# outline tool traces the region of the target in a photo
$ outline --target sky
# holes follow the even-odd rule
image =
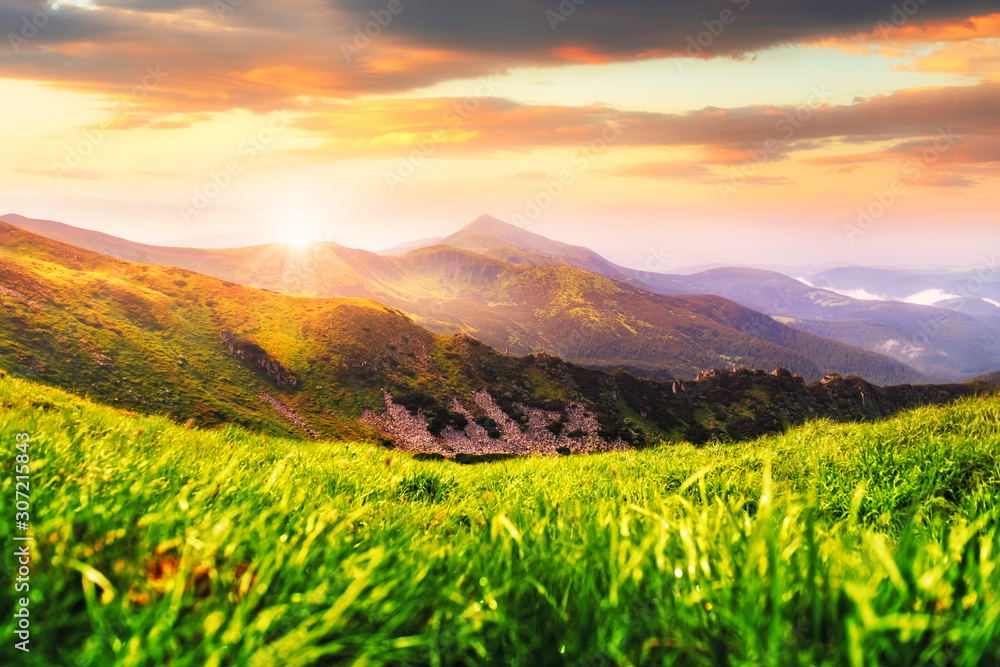
[[[64,222],[143,242],[212,247],[323,240],[376,251],[412,239],[448,235],[484,213],[552,238],[591,247],[619,263],[656,272],[700,264],[980,265],[1000,251],[1000,0],[841,0],[287,0],[0,0],[0,211]]]

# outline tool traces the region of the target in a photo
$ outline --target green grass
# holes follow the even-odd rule
[[[735,445],[674,445],[621,454],[515,460],[472,466],[422,460],[367,445],[280,440],[226,426],[212,431],[186,429],[161,418],[132,416],[23,381],[0,378],[0,435],[8,462],[0,487],[8,515],[0,524],[4,569],[12,562],[14,433],[30,432],[33,556],[31,580],[32,653],[19,655],[6,618],[0,633],[0,663],[35,665],[520,665],[995,665],[1000,651],[1000,462],[1000,401],[989,398],[912,411],[882,423],[841,425],[818,421],[780,435]],[[8,579],[0,589],[3,610],[14,607]]]

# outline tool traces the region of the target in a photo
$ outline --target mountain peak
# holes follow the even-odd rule
[[[461,229],[460,232],[472,232],[497,235],[503,233],[510,234],[524,231],[517,227],[485,213]]]

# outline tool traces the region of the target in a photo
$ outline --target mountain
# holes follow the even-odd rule
[[[978,374],[1000,366],[1000,328],[982,319],[944,308],[891,301],[862,300],[814,287],[779,273],[745,268],[724,268],[682,277],[701,292],[717,294],[779,319],[798,329],[892,357],[936,379],[956,380]],[[659,276],[645,279],[652,289],[660,289]]]
[[[614,264],[590,249],[553,240],[507,223],[488,215],[483,215],[457,232],[445,238],[438,244],[467,250],[499,259],[516,263],[550,265],[566,265],[606,276],[627,279],[636,272]]]
[[[447,247],[435,247],[415,251],[399,258],[404,273],[445,287],[450,299],[426,304],[392,304],[426,318],[420,322],[434,329],[433,316],[455,317],[456,330],[466,331],[492,345],[507,347],[513,352],[548,351],[575,362],[612,369],[618,366],[667,371],[675,377],[693,377],[701,370],[717,367],[747,366],[762,368],[788,367],[810,379],[818,379],[830,371],[863,374],[867,377],[893,378],[888,382],[920,380],[919,374],[885,358],[795,331],[727,300],[709,296],[683,297],[656,295],[595,274],[565,266],[522,266]]]
[[[1000,273],[985,261],[982,268],[945,270],[939,269],[903,269],[893,270],[856,267],[844,267],[815,274],[809,279],[812,284],[837,292],[871,299],[900,301],[934,306],[968,315],[994,327],[1000,327]]]
[[[983,267],[967,269],[915,268],[901,269],[878,269],[862,267],[841,267],[817,273],[809,277],[810,282],[819,287],[837,291],[864,291],[884,299],[925,303],[940,305],[943,300],[959,297],[981,301],[985,299],[1000,300],[1000,276],[995,268],[985,262]]]
[[[976,285],[977,272],[925,269],[896,270],[856,267],[835,267],[814,275],[809,284],[774,271],[726,266],[689,275],[677,275],[640,272],[616,265],[589,249],[563,244],[485,216],[445,239],[442,244],[463,248],[521,264],[574,266],[661,294],[676,295],[716,294],[784,321],[796,329],[890,357],[933,378],[955,380],[996,367],[1000,356],[1000,283],[986,283],[969,298],[943,298],[950,294],[969,293],[968,284]],[[934,306],[891,301],[911,298],[933,289],[943,297]],[[839,292],[888,296],[887,300],[857,299]],[[836,289],[822,289],[825,284]]]
[[[690,382],[655,383],[620,371],[611,374],[576,366],[547,355],[508,356],[464,334],[445,338],[423,329],[400,311],[369,300],[302,298],[254,289],[181,269],[126,262],[46,239],[0,222],[0,367],[3,371],[85,395],[97,401],[142,412],[169,414],[178,420],[207,426],[234,423],[271,433],[376,440],[410,449],[448,456],[589,450],[638,446],[663,439],[743,438],[775,430],[817,416],[845,419],[876,418],[910,406],[994,390],[990,384],[877,388],[858,378],[831,377],[811,385],[787,371],[711,371]],[[720,317],[728,317],[740,307],[720,301]]]
[[[862,267],[839,267],[813,274],[808,280],[817,287],[833,291],[866,292],[874,296],[880,296],[887,300],[897,300],[902,301],[911,296],[936,287],[933,280],[918,273],[902,270],[896,270]]]
[[[1000,386],[1000,371],[996,371],[991,373],[985,374],[973,379],[973,381],[977,381],[988,382]]]
[[[559,242],[501,221],[485,214],[457,232],[443,239],[440,244],[468,250],[514,263],[534,265],[567,265],[604,276],[648,290],[653,284],[648,281],[654,277],[657,282],[654,291],[669,294],[703,294],[702,290],[684,280],[684,276],[671,276],[632,269],[618,265],[606,259],[591,249]]]
[[[791,329],[720,298],[708,296],[681,297],[660,295],[562,263],[514,263],[447,246],[432,246],[389,258],[327,242],[300,249],[280,244],[225,250],[155,248],[122,241],[113,247],[125,259],[177,266],[252,287],[305,296],[371,298],[411,314],[418,324],[442,334],[467,333],[490,345],[517,354],[547,352],[587,366],[609,370],[621,367],[653,379],[692,378],[703,370],[719,367],[787,368],[811,381],[833,372],[859,375],[882,385],[926,381],[926,377],[898,361]],[[543,238],[486,217],[465,228],[468,234],[500,233],[541,246]],[[573,247],[553,242],[548,248],[566,255],[578,252]],[[104,235],[86,240],[109,247]]]
[[[444,237],[431,237],[397,244],[377,252],[376,254],[389,256],[401,254],[412,250],[442,244]]]
[[[685,276],[634,271],[614,264],[588,249],[562,244],[485,216],[442,241],[447,245],[463,248],[521,264],[574,266],[663,295],[718,295],[774,317],[799,330],[890,357],[936,379],[956,380],[997,367],[1000,357],[1000,283],[976,283],[977,272],[924,269],[895,270],[859,267],[834,267],[813,275],[809,284],[774,271],[734,267],[720,267]],[[933,298],[936,294],[942,298],[934,306],[899,302],[891,299]],[[976,294],[960,298],[946,296],[970,292],[969,285],[982,285]],[[870,297],[889,295],[884,299],[847,297],[843,292]]]

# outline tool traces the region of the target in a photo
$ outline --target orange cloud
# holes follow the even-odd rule
[[[523,150],[544,147],[584,147],[613,124],[621,131],[614,141],[614,146],[701,146],[703,164],[722,165],[740,164],[764,149],[769,162],[787,159],[796,153],[828,145],[917,140],[938,135],[949,127],[957,137],[1000,136],[1000,115],[995,113],[1000,100],[1000,84],[985,83],[974,86],[909,90],[839,106],[791,107],[759,106],[742,108],[697,110],[684,114],[624,112],[608,107],[527,106],[499,98],[467,98],[381,99],[310,106],[306,117],[296,122],[299,128],[326,140],[314,157],[344,157],[367,151],[383,155],[387,146],[399,150],[431,141],[443,155],[454,149],[481,152]],[[899,148],[893,153],[878,151],[810,158],[809,164],[825,166],[898,158]]]
[[[555,48],[550,51],[559,59],[570,63],[579,64],[604,64],[615,60],[611,55],[582,46],[570,46],[572,45]]]
[[[816,166],[852,165],[853,168],[857,168],[861,163],[868,162],[881,161],[894,159],[894,156],[884,153],[872,152],[870,153],[859,153],[844,155],[836,155],[806,158],[800,160],[805,164]]]
[[[913,61],[893,66],[899,71],[941,73],[956,75],[974,76],[987,80],[1000,80],[1000,44],[996,41],[1000,36],[1000,12],[960,19],[936,20],[918,23],[919,11],[912,18],[897,8],[894,13],[884,18],[870,30],[846,35],[827,36],[812,42],[811,45],[837,48],[847,52],[868,54],[877,53],[895,59],[913,58]],[[938,45],[929,55],[914,55],[913,50],[931,44]]]
[[[957,75],[974,76],[989,80],[1000,80],[1000,38],[967,42],[949,43],[935,49],[928,55],[916,59],[911,63],[894,67],[900,71],[927,72]]]

